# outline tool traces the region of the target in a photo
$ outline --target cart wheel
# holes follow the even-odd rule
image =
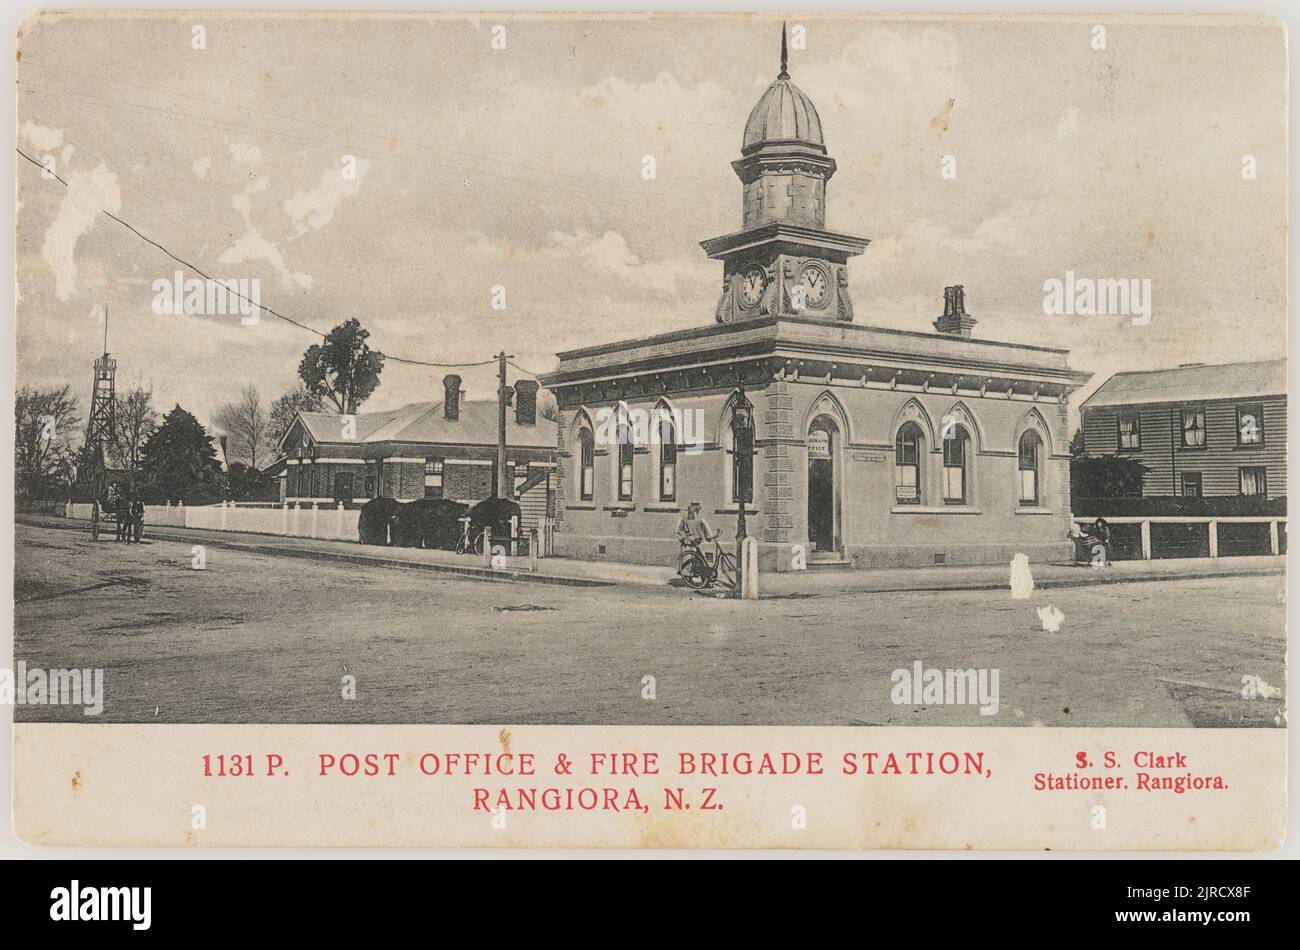
[[[477,534],[474,540],[473,551],[476,554],[481,555],[484,550],[484,536],[482,532]]]

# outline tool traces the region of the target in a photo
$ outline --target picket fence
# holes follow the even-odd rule
[[[300,537],[333,540],[357,541],[360,509],[326,508],[299,508],[295,506],[263,507],[238,507],[232,503],[206,506],[145,506],[146,533],[149,526],[182,527],[218,531],[242,532],[291,537]],[[88,504],[68,504],[65,511],[65,517],[90,521],[92,506]]]

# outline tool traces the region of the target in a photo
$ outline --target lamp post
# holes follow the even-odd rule
[[[733,406],[732,422],[734,462],[733,477],[736,483],[736,496],[738,504],[738,518],[736,538],[737,594],[743,584],[743,544],[747,535],[746,524],[746,507],[752,500],[753,437],[754,430],[753,406],[746,396],[743,385],[738,388],[737,399]]]

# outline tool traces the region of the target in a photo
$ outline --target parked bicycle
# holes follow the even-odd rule
[[[482,554],[484,549],[484,540],[482,531],[471,537],[471,517],[462,517],[457,519],[462,525],[462,532],[456,543],[455,550],[457,554],[464,554],[469,553]]]
[[[738,579],[738,563],[734,555],[722,550],[716,533],[704,539],[712,544],[712,559],[696,544],[686,546],[679,559],[678,573],[691,589],[701,590],[720,582],[724,586],[735,590]]]

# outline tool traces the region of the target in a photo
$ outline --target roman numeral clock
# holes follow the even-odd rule
[[[745,130],[741,158],[731,164],[743,185],[743,230],[700,243],[710,258],[724,261],[723,287],[716,311],[717,322],[730,323],[772,315],[851,321],[854,313],[848,290],[847,259],[863,252],[869,240],[825,229],[825,188],[837,165],[825,148],[819,116],[810,99],[790,81],[783,33],[781,71],[751,112]]]

